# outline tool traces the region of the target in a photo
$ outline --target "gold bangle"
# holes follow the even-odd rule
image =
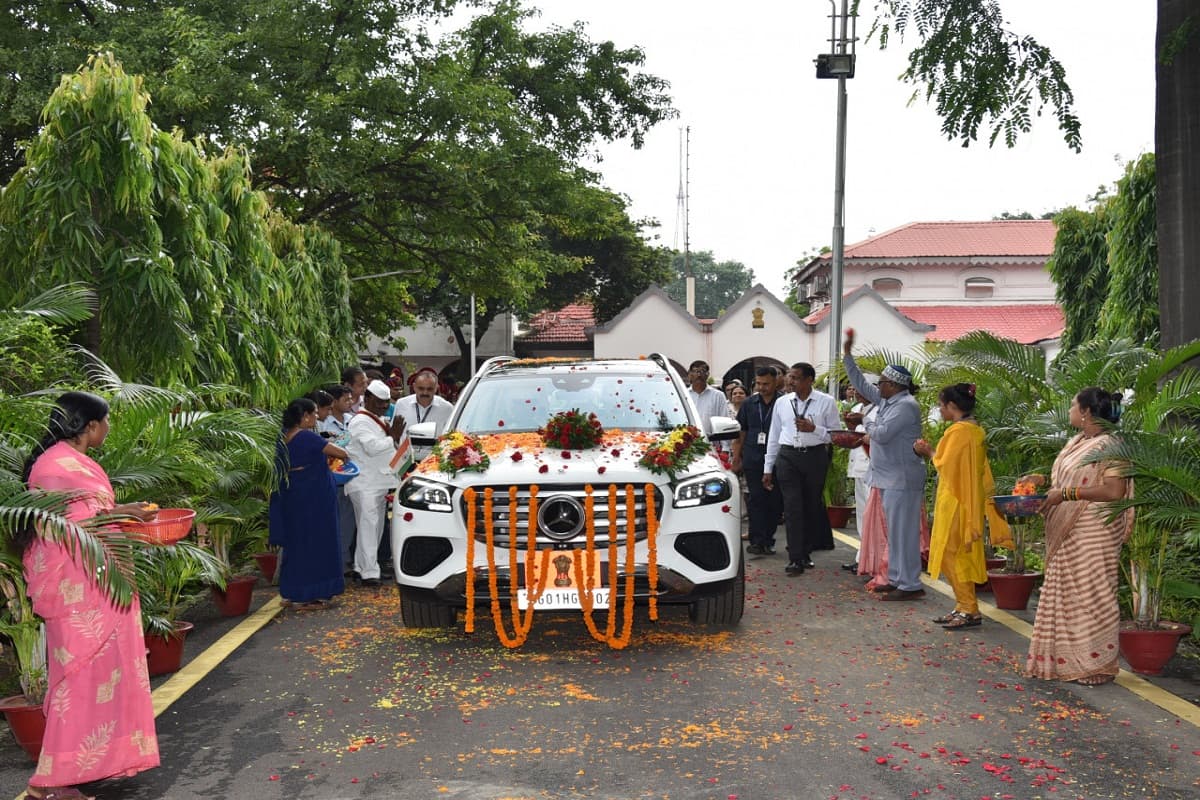
[[[1067,498],[1067,489],[1063,487],[1060,491],[1060,502],[1066,502]]]

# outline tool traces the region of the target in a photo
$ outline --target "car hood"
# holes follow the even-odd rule
[[[508,484],[617,483],[651,483],[662,486],[672,482],[669,474],[656,474],[638,463],[648,446],[659,438],[657,434],[606,432],[600,447],[576,450],[547,447],[537,433],[484,435],[478,436],[489,459],[489,466],[484,472],[460,470],[452,476],[440,470],[432,455],[417,465],[417,474],[459,486]],[[710,452],[676,473],[676,477],[725,470],[720,460]]]

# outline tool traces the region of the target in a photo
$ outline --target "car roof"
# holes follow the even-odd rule
[[[500,374],[520,371],[547,374],[559,372],[580,370],[613,371],[632,373],[649,371],[654,372],[666,372],[665,366],[657,358],[649,357],[617,359],[613,358],[601,359],[582,357],[553,357],[549,358],[514,359],[498,359],[488,370],[488,374]]]

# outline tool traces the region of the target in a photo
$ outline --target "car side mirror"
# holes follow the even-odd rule
[[[411,441],[414,446],[422,446],[431,447],[437,442],[436,429],[437,422],[430,421],[416,424],[410,426],[407,428]]]
[[[741,431],[740,425],[737,420],[729,417],[721,416],[714,416],[710,418],[711,432],[707,438],[711,441],[724,441],[737,439]]]

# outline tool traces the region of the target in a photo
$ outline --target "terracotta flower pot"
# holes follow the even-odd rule
[[[1043,575],[1038,572],[1028,572],[1021,574],[1016,574],[999,571],[989,571],[988,575],[997,608],[1008,610],[1025,610],[1033,590]]]
[[[1001,570],[1005,565],[1007,560],[1004,558],[994,557],[985,559],[986,568],[988,572],[995,570]],[[986,580],[980,584],[976,584],[976,591],[979,593],[991,593],[992,589],[990,581]]]
[[[1167,621],[1160,621],[1157,628],[1149,629],[1139,629],[1133,620],[1122,621],[1119,632],[1119,647],[1121,655],[1136,673],[1150,675],[1160,675],[1167,662],[1174,656],[1180,639],[1191,632],[1191,627],[1185,624]]]
[[[212,586],[212,596],[222,615],[227,617],[244,615],[248,613],[252,598],[253,588],[258,579],[253,577],[234,577],[227,581],[225,591]]]
[[[46,722],[43,706],[39,704],[31,704],[21,695],[0,699],[0,707],[17,742],[32,761],[36,762],[40,755]]]
[[[186,636],[194,627],[192,623],[184,621],[175,621],[175,633],[167,637],[151,634],[145,634],[144,638],[147,650],[148,670],[150,677],[177,672],[181,665],[184,640]]]
[[[851,513],[855,508],[852,506],[827,506],[827,514],[831,527],[836,528],[843,528],[847,525]]]
[[[278,565],[279,556],[277,552],[263,552],[254,554],[254,558],[264,579],[269,583],[273,583]]]

